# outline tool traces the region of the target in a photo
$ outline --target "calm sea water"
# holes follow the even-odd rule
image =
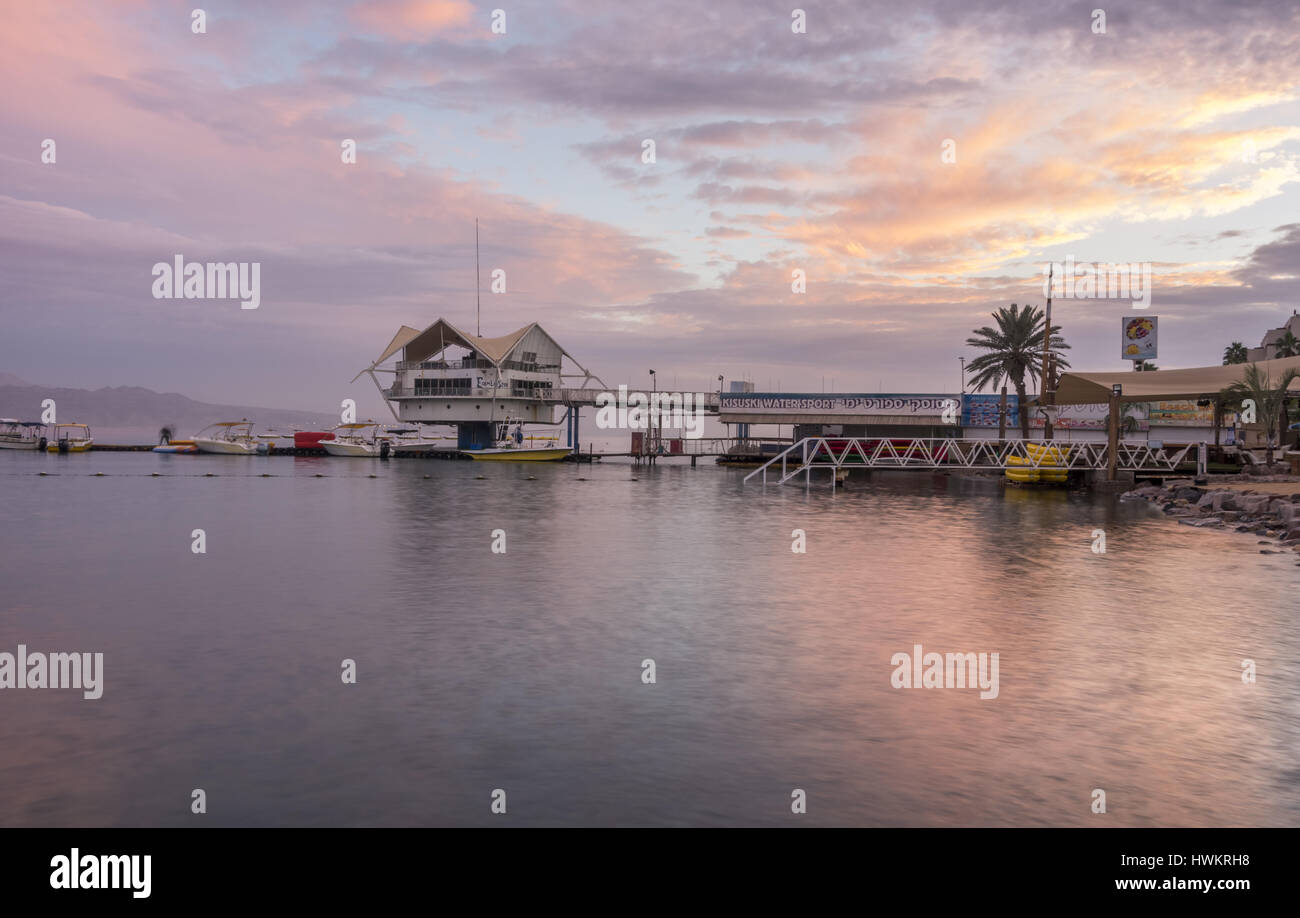
[[[1147,507],[1060,493],[1028,493],[922,475],[882,479],[850,492],[740,486],[741,472],[716,468],[543,465],[99,453],[68,456],[0,454],[3,576],[0,651],[102,651],[104,697],[90,702],[74,691],[0,690],[0,825],[814,825],[1213,825],[1300,824],[1300,569],[1293,554],[1260,555],[1254,537],[1178,527]],[[999,697],[964,689],[893,689],[891,657],[921,643],[926,652],[999,653]],[[208,815],[190,814],[192,789],[206,790]],[[792,789],[807,792],[807,815],[790,814]],[[1107,814],[1090,813],[1093,788],[1107,791]],[[490,814],[491,793],[506,790],[507,815]],[[1257,661],[1258,684],[1242,684],[1244,658]],[[191,552],[192,530],[206,530],[207,554]],[[358,683],[341,682],[343,659],[356,660]],[[1106,530],[1107,554],[1090,551],[1095,528]],[[793,529],[806,531],[807,553],[791,552]],[[644,659],[655,660],[656,684],[642,683]],[[491,552],[495,529],[506,531],[506,553]]]

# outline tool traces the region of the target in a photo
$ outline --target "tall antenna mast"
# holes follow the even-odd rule
[[[481,315],[480,282],[479,257],[479,235],[478,220],[476,217],[475,226],[476,256],[476,336],[481,337]]]
[[[1052,286],[1054,265],[1049,265],[1049,277],[1044,318],[1045,324],[1042,359],[1041,382],[1042,386],[1041,394],[1046,396],[1049,383],[1048,379],[1051,330]]]

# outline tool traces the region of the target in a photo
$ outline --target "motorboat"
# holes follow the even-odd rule
[[[0,418],[0,449],[43,449],[47,445],[44,433],[45,424],[38,422],[23,422],[16,419],[6,418]]]
[[[243,419],[239,421],[219,422],[203,429],[193,437],[193,442],[199,453],[239,455],[252,455],[266,450],[266,444],[253,435],[253,422]]]
[[[423,452],[446,449],[445,441],[457,439],[452,437],[426,435],[421,428],[413,427],[391,427],[383,428],[381,436],[390,440],[392,451],[415,452]]]
[[[484,461],[559,461],[571,454],[572,448],[558,446],[558,436],[542,437],[525,437],[521,423],[515,422],[512,429],[510,420],[498,426],[498,434],[494,447],[475,449],[461,449],[461,453],[475,460]],[[542,446],[532,445],[539,442],[546,444]]]
[[[316,445],[332,457],[377,458],[388,453],[391,448],[391,440],[380,436],[379,424],[373,421],[339,424],[333,430],[333,439],[320,439]]]
[[[46,445],[49,452],[66,453],[85,452],[90,450],[93,444],[93,439],[88,425],[75,423],[55,424],[53,434]]]

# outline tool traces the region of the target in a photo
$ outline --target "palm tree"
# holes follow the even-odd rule
[[[1243,343],[1235,341],[1224,350],[1222,365],[1226,365],[1243,364],[1247,362],[1247,350]]]
[[[1144,371],[1155,371],[1159,369],[1157,366],[1146,360],[1139,360],[1134,362],[1134,370],[1139,372]]]
[[[1045,321],[1042,309],[1027,304],[1023,309],[1013,303],[1009,308],[1001,307],[992,314],[997,328],[986,326],[972,331],[974,336],[967,339],[967,346],[984,349],[987,353],[980,354],[966,366],[975,392],[987,387],[995,389],[1009,380],[1018,397],[1020,430],[1024,439],[1029,440],[1029,416],[1025,382],[1037,382],[1040,374]],[[1070,346],[1059,336],[1060,326],[1051,327],[1050,348],[1056,366],[1069,369],[1070,365],[1059,353]]]
[[[1272,465],[1274,444],[1279,428],[1279,422],[1291,383],[1300,377],[1300,371],[1291,369],[1282,374],[1280,380],[1275,382],[1267,370],[1262,370],[1253,362],[1245,367],[1242,379],[1223,390],[1220,397],[1227,401],[1239,402],[1247,398],[1254,402],[1257,421],[1263,425],[1267,441],[1267,462]]]
[[[1274,357],[1280,358],[1300,356],[1300,341],[1289,329],[1274,343],[1275,351]]]
[[[1139,403],[1126,402],[1121,405],[1119,428],[1121,433],[1126,435],[1137,432],[1140,428],[1140,423],[1137,413],[1139,407]]]

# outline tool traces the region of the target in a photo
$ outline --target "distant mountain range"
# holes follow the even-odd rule
[[[248,406],[211,404],[197,401],[176,393],[160,393],[146,388],[131,386],[107,387],[94,390],[33,385],[9,373],[0,372],[0,416],[33,421],[41,420],[43,400],[53,398],[56,402],[58,421],[88,423],[95,434],[127,431],[148,437],[141,442],[149,442],[163,425],[171,426],[178,436],[185,437],[214,422],[245,418],[256,422],[258,432],[273,428],[329,429],[341,422],[338,415],[318,412]]]

